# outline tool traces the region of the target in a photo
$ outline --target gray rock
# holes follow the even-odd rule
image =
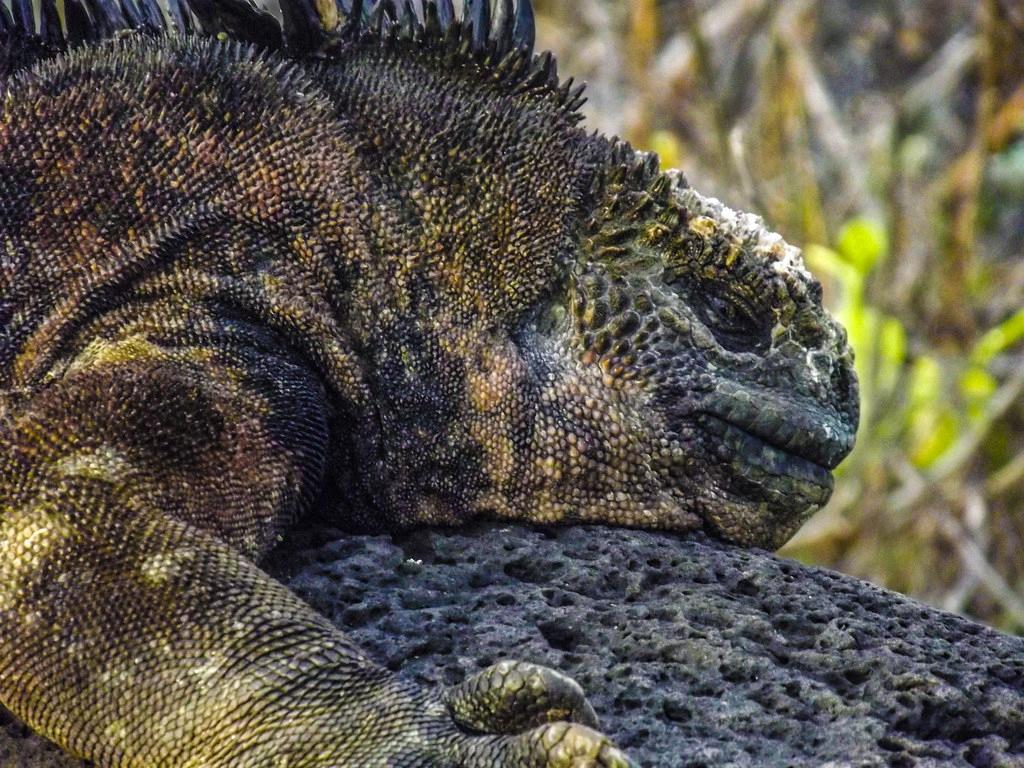
[[[402,536],[347,536],[324,529],[300,535],[273,556],[269,568],[385,665],[425,684],[450,684],[501,658],[513,657],[550,665],[575,677],[589,694],[606,730],[644,766],[939,766],[1024,766],[1024,639],[1008,636],[846,576],[703,539],[598,527],[540,528],[480,525],[468,529],[418,532]],[[81,765],[56,757],[34,738],[0,737],[0,766],[28,767]],[[8,718],[8,734],[19,730]]]

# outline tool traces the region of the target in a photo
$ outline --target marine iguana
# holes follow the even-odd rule
[[[653,156],[580,128],[581,89],[559,81],[551,55],[534,55],[532,5],[505,0],[493,21],[489,3],[470,0],[459,18],[449,0],[410,4],[284,0],[281,22],[243,0],[43,0],[16,0],[0,20],[0,702],[66,750],[102,766],[625,766],[629,760],[603,735],[577,684],[552,670],[509,660],[443,692],[422,690],[372,663],[342,633],[254,565],[301,512],[335,495],[350,526],[390,530],[483,517],[557,523],[585,521],[685,531],[700,527],[737,544],[777,547],[830,495],[831,471],[851,447],[858,413],[850,349],[797,252],[751,217],[701,196]]]

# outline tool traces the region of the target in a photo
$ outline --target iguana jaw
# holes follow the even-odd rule
[[[805,432],[800,440],[785,446],[783,437],[799,431],[799,423],[816,419],[837,423],[835,418],[805,403],[792,405],[782,419],[770,425],[756,417],[771,409],[754,410],[746,421],[732,416],[730,420],[711,414],[704,398],[692,393],[677,395],[676,407],[667,409],[661,397],[647,401],[654,416],[647,423],[653,434],[651,442],[669,441],[672,460],[662,473],[662,492],[675,499],[675,503],[699,516],[704,527],[716,536],[739,545],[777,548],[787,541],[806,520],[828,502],[834,487],[832,469],[852,445],[852,436],[817,444],[813,435]],[[832,468],[823,464],[820,457],[829,451]]]
[[[770,530],[780,532],[779,537],[784,541],[807,517],[826,503],[831,495],[834,484],[832,473],[822,465],[765,441],[735,424],[710,416],[701,419],[703,429],[722,456],[715,469],[715,485],[728,502],[724,515],[716,498],[716,504],[707,508],[702,515],[712,528],[731,540],[745,540],[751,527],[760,527],[765,520],[772,520]],[[744,525],[734,530],[726,521],[739,516],[747,519]]]

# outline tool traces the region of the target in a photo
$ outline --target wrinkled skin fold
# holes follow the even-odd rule
[[[0,267],[0,702],[63,748],[103,766],[627,766],[575,683],[551,670],[508,660],[446,691],[422,691],[373,664],[345,636],[254,565],[295,519],[327,497],[339,499],[339,522],[353,528],[390,530],[487,518],[559,522],[589,521],[682,531],[703,528],[736,544],[777,547],[830,496],[831,471],[852,447],[858,412],[851,352],[797,253],[757,219],[700,196],[654,158],[578,127],[579,92],[560,86],[549,59],[532,56],[529,4],[521,1],[492,22],[481,3],[469,3],[462,23],[439,1],[429,4],[425,29],[407,17],[321,39],[328,22],[316,15],[305,38],[292,27],[288,55],[209,38],[128,33],[58,54],[15,43],[13,17],[0,16]],[[297,39],[317,42],[316,57],[296,55]]]

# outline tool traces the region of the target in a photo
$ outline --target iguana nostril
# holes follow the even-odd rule
[[[833,366],[833,360],[830,354],[823,351],[810,352],[810,361],[818,370],[824,373],[830,373]]]
[[[853,413],[854,431],[856,431],[857,414],[859,407],[858,385],[851,352],[847,349],[832,368],[830,378],[833,396],[842,407]]]
[[[827,381],[831,380],[833,371],[834,363],[832,356],[823,351],[812,351],[807,356],[809,365],[814,369],[823,380]]]

